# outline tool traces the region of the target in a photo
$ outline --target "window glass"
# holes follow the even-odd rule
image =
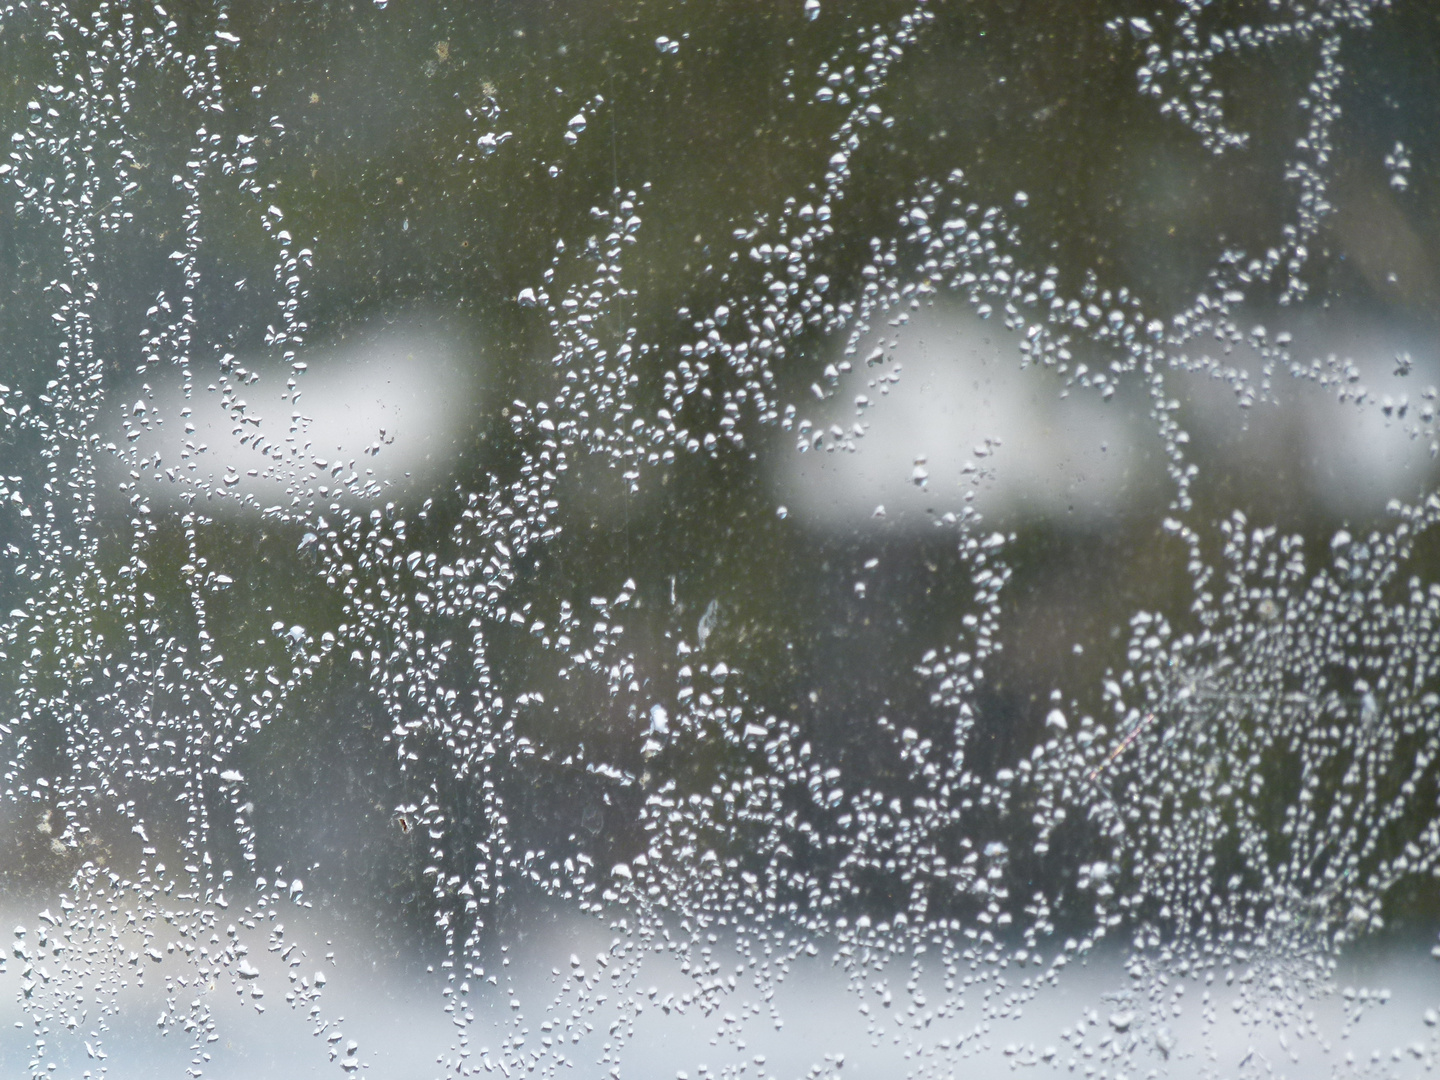
[[[3,369],[0,373],[0,905],[15,927],[1,970],[6,1075],[815,1077],[1003,1075],[1021,1065],[1093,1076],[1417,1075],[1433,1067],[1440,832],[1440,474],[1440,262],[1440,23],[1426,4],[1276,0],[1248,5],[784,0],[763,4],[391,1],[252,5],[12,0],[0,8],[7,138],[0,155]]]

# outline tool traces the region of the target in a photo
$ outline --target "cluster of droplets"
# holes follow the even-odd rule
[[[218,1034],[203,989],[224,982],[260,1011],[275,980],[348,1072],[360,1068],[360,1046],[320,1009],[326,964],[286,935],[278,913],[310,903],[293,871],[264,869],[238,753],[330,665],[348,664],[385,715],[385,737],[413,791],[394,813],[421,846],[457,1042],[442,1064],[458,1076],[500,1067],[548,1076],[586,1060],[617,1069],[643,1010],[704,1013],[737,1051],[750,1016],[783,1024],[774,993],[802,959],[827,951],[848,981],[870,1040],[903,1043],[922,1075],[942,1075],[1107,936],[1131,934],[1130,988],[1063,1036],[1118,1066],[1172,1053],[1179,981],[1238,983],[1240,1007],[1304,1027],[1306,1003],[1329,982],[1334,948],[1380,927],[1393,889],[1436,870],[1437,590],[1401,573],[1440,504],[1399,507],[1389,533],[1336,537],[1327,565],[1313,567],[1297,539],[1227,521],[1215,556],[1206,530],[1184,523],[1194,476],[1168,378],[1196,371],[1225,378],[1246,405],[1268,399],[1277,373],[1341,388],[1348,401],[1406,420],[1408,404],[1374,400],[1343,361],[1307,366],[1291,359],[1287,334],[1240,329],[1240,309],[1255,287],[1277,283],[1281,303],[1303,300],[1307,246],[1325,215],[1341,29],[1363,25],[1373,5],[1350,3],[1261,31],[1201,36],[1194,4],[1169,28],[1184,47],[1148,46],[1142,86],[1216,151],[1239,146],[1210,75],[1217,57],[1287,39],[1322,41],[1299,159],[1297,219],[1263,256],[1228,251],[1190,307],[1164,320],[1092,274],[1068,294],[1055,268],[1027,266],[1019,228],[1004,211],[967,200],[959,170],[897,204],[893,235],[873,238],[852,290],[819,273],[864,137],[890,123],[876,98],[933,17],[923,4],[890,27],[869,27],[817,72],[813,101],[842,111],[820,179],[775,216],[735,230],[726,273],[736,295],[696,316],[647,416],[635,391],[651,346],[629,325],[623,263],[639,242],[644,189],[615,191],[584,244],[558,242],[542,283],[519,294],[553,332],[556,391],[504,407],[518,455],[513,477],[454,495],[463,508],[447,534],[431,528],[432,503],[408,517],[353,465],[316,458],[304,438],[301,304],[309,259],[258,182],[255,132],[221,134],[220,51],[235,44],[218,15],[212,49],[180,51],[169,15],[102,5],[83,20],[49,7],[57,71],[38,91],[0,177],[65,244],[70,279],[50,281],[57,346],[53,380],[0,393],[7,430],[43,446],[44,478],[4,477],[0,496],[24,543],[9,549],[23,593],[6,619],[0,656],[16,669],[14,705],[4,724],[6,798],[38,808],[53,856],[75,860],[71,886],[11,948],[36,1033],[35,1074],[51,1027],[92,1031],[86,1050],[103,1059],[105,1023],[131,982],[164,985],[160,1030],[191,1038],[197,1077]],[[523,583],[557,535],[563,475],[585,460],[616,470],[629,492],[680,454],[745,452],[754,423],[793,431],[803,449],[862,449],[864,424],[821,426],[781,397],[776,371],[816,337],[841,339],[845,353],[813,381],[817,399],[862,376],[858,417],[901,376],[890,339],[852,366],[864,340],[946,293],[1016,333],[1022,358],[1070,387],[1110,398],[1125,379],[1143,384],[1176,491],[1166,531],[1189,555],[1195,603],[1183,631],[1153,612],[1133,617],[1127,668],[1110,673],[1089,706],[1056,692],[1033,751],[989,770],[976,767],[977,702],[1002,639],[1007,537],[984,532],[969,505],[946,516],[971,584],[960,635],[918,657],[930,712],[875,720],[863,737],[871,768],[857,769],[781,708],[757,699],[714,600],[694,625],[673,630],[674,684],[646,679],[624,628],[641,590],[624,568],[585,595],[538,594]],[[178,193],[173,285],[156,295],[139,342],[140,375],[164,361],[180,366],[187,403],[208,380],[228,419],[286,486],[282,502],[262,507],[233,468],[209,472],[201,445],[171,464],[131,448],[149,427],[189,421],[144,389],[123,420],[127,446],[99,446],[95,429],[107,379],[89,331],[97,235],[127,226],[140,172],[119,100],[143,93],[148,70],[181,69],[197,119]],[[289,363],[289,423],[263,423],[242,397],[254,376],[199,331],[201,187],[219,176],[253,199],[275,252],[275,320],[265,341]],[[330,623],[308,627],[277,618],[247,638],[214,614],[235,580],[204,551],[213,499],[243,499],[300,538],[292,562],[337,598]],[[506,949],[493,957],[501,912],[530,890],[612,921],[610,948],[556,970],[539,1047],[529,1041]],[[638,843],[605,859],[579,829],[553,851],[524,842],[515,791],[545,774],[576,778],[633,811]],[[523,657],[617,705],[635,745],[615,758],[532,734],[564,709],[499,657]],[[123,463],[129,540],[120,558],[102,548],[94,496],[102,455]],[[156,519],[141,478],[184,487],[180,561],[158,566]],[[492,986],[513,1002],[512,1031],[496,1044],[473,1045],[474,1002]],[[1258,372],[1193,355],[1192,344],[1209,335],[1257,350]],[[665,995],[641,985],[644,962],[669,954],[690,984]],[[505,142],[489,99],[473,115],[475,161]],[[59,769],[35,752],[40,730],[62,733]],[[182,806],[186,827],[161,835],[164,800]],[[1024,1048],[1016,1064],[1062,1060],[1056,1048]],[[1430,390],[1415,430],[1434,439]],[[183,597],[146,585],[173,571]],[[844,1062],[831,1054],[811,1074],[835,1074]]]
[[[1106,24],[1109,31],[1144,43],[1144,63],[1136,70],[1140,92],[1157,101],[1161,114],[1174,117],[1195,133],[1207,148],[1218,154],[1248,146],[1249,135],[1233,127],[1226,117],[1224,92],[1217,83],[1216,67],[1236,57],[1291,44],[1320,40],[1337,44],[1342,31],[1370,28],[1376,13],[1388,6],[1385,0],[1343,0],[1339,3],[1307,4],[1302,1],[1270,4],[1274,17],[1268,21],[1246,22],[1236,27],[1206,26],[1206,0],[1182,0],[1166,18],[1115,19]],[[1317,103],[1301,101],[1302,109]]]
[[[1388,173],[1390,186],[1397,191],[1404,191],[1409,187],[1410,181],[1409,175],[1412,165],[1408,150],[1403,142],[1397,141],[1393,149],[1385,157],[1383,161],[1384,166]]]
[[[713,432],[705,447],[712,450],[720,440],[744,447],[743,417],[790,426],[796,409],[779,401],[774,365],[796,354],[806,334],[827,336],[853,330],[875,306],[876,283],[869,282],[857,301],[830,298],[831,276],[813,268],[833,245],[836,232],[833,222],[842,207],[852,176],[852,161],[868,134],[891,127],[894,122],[874,99],[934,16],[923,4],[888,27],[878,25],[860,29],[855,45],[823,64],[817,75],[825,84],[816,101],[846,109],[830,138],[833,147],[820,179],[810,185],[805,198],[788,197],[774,224],[762,214],[751,227],[736,227],[722,280],[742,285],[743,292],[717,304],[708,315],[681,309],[696,337],[679,348],[679,360],[665,372],[666,417],[719,415],[719,438]],[[742,270],[753,262],[758,278]],[[839,377],[838,367],[826,376]],[[844,62],[854,53],[856,63]]]
[[[160,1030],[183,1029],[192,1040],[194,1075],[201,1075],[217,1027],[201,988],[226,982],[264,1011],[244,933],[271,923],[282,904],[305,905],[300,879],[267,881],[254,875],[255,843],[244,777],[228,763],[313,669],[304,649],[262,640],[228,661],[220,650],[210,607],[234,580],[201,555],[202,516],[183,514],[184,554],[171,565],[152,565],[156,517],[139,483],[143,470],[191,485],[192,497],[211,493],[188,452],[174,464],[140,457],[133,445],[102,444],[98,431],[108,375],[94,320],[104,277],[96,271],[109,237],[130,228],[151,187],[175,214],[169,259],[176,283],[156,296],[137,345],[140,375],[162,361],[181,366],[188,395],[204,335],[199,328],[201,189],[216,178],[233,177],[240,192],[260,196],[248,134],[227,138],[220,69],[223,53],[237,42],[220,12],[209,47],[189,54],[176,46],[177,25],[162,8],[104,4],[80,14],[54,4],[5,11],[6,30],[29,27],[50,51],[55,71],[35,89],[26,125],[13,133],[0,179],[15,192],[18,220],[31,221],[62,249],[64,275],[42,285],[51,302],[51,366],[37,366],[42,384],[3,390],[7,434],[44,464],[39,477],[8,477],[5,493],[20,544],[8,545],[18,589],[2,630],[12,692],[4,724],[6,797],[32,809],[51,859],[72,874],[71,887],[33,929],[15,931],[22,997],[35,1027],[34,1074],[55,1068],[46,1048],[52,1029],[84,1034],[84,1052],[102,1062],[109,1019],[122,1007],[125,987],[159,979],[167,993]],[[140,160],[131,107],[163,69],[174,69],[184,85],[194,132],[184,168],[165,180],[159,160]],[[273,207],[262,221],[280,245],[276,344],[300,344],[298,259]],[[130,536],[123,554],[98,518],[98,485],[106,457],[120,461]],[[124,419],[127,436],[165,422],[186,423],[190,409],[162,418],[148,386]],[[287,1001],[318,1019],[323,974],[295,975]],[[159,574],[178,574],[182,597],[151,584]],[[255,883],[257,895],[241,908],[236,877]],[[164,803],[183,806],[179,831],[171,831]],[[58,733],[59,762],[46,751]]]
[[[1105,680],[1101,720],[1085,715],[1072,733],[1063,711],[1052,712],[1055,735],[1036,752],[1035,786],[1081,807],[1105,857],[1081,867],[1071,896],[1054,896],[1056,907],[1073,908],[1084,894],[1093,895],[1096,933],[1122,929],[1132,935],[1131,973],[1136,991],[1149,999],[1147,1018],[1130,1010],[1128,1054],[1165,1048],[1186,980],[1202,985],[1206,1005],[1223,984],[1235,1011],[1318,1037],[1309,1003],[1332,985],[1335,958],[1343,944],[1384,927],[1385,900],[1404,882],[1430,879],[1437,870],[1436,823],[1429,810],[1440,787],[1440,691],[1434,657],[1440,590],[1403,574],[1420,532],[1434,526],[1440,500],[1418,506],[1395,508],[1396,525],[1359,541],[1342,532],[1335,537],[1327,566],[1308,564],[1301,539],[1250,527],[1239,513],[1222,525],[1221,575],[1203,574],[1197,585],[1194,632],[1179,633],[1161,616],[1140,612],[1132,620],[1128,667]],[[1052,816],[1037,833],[1037,851],[1049,849],[1065,821]]]
[[[749,704],[741,686],[699,698],[709,708],[653,712],[648,750],[654,755],[711,733],[754,755],[743,774],[684,777],[684,764],[670,765],[641,818],[653,839],[641,856],[613,865],[603,899],[647,913],[640,926],[686,929],[685,967],[722,926],[751,960],[782,939],[792,959],[817,940],[832,940],[868,1015],[866,970],[885,971],[908,942],[938,946],[947,995],[930,1011],[915,976],[906,984],[917,1029],[964,1006],[960,994],[1011,964],[1038,968],[1014,993],[984,996],[986,1018],[1009,1014],[1068,963],[1123,926],[1135,932],[1131,974],[1149,996],[1148,1015],[1129,990],[1109,1016],[1106,1053],[1130,1063],[1141,1048],[1167,1059],[1176,1043],[1167,1021],[1178,1000],[1164,988],[1177,976],[1241,978],[1241,1009],[1302,1021],[1314,993],[1327,986],[1334,947],[1382,925],[1383,898],[1405,877],[1430,873],[1431,825],[1421,810],[1435,773],[1428,662],[1432,599],[1420,589],[1403,612],[1376,611],[1367,593],[1382,587],[1434,511],[1429,505],[1406,510],[1392,535],[1371,537],[1363,565],[1336,557],[1365,589],[1339,590],[1330,571],[1307,572],[1297,541],[1260,533],[1246,551],[1244,522],[1226,523],[1223,558],[1236,564],[1217,598],[1201,531],[1172,518],[1166,528],[1189,550],[1200,634],[1177,635],[1153,616],[1136,616],[1132,668],[1106,681],[1102,696],[1118,720],[1115,736],[1086,716],[1073,734],[1063,709],[1053,708],[1036,754],[985,779],[964,769],[973,700],[992,627],[971,622],[976,642],[927,654],[920,673],[936,682],[930,702],[956,717],[942,753],[916,730],[879,721],[910,790],[903,797],[866,786],[847,790],[845,770],[826,764],[797,727]],[[1312,118],[1291,173],[1301,186],[1297,220],[1262,257],[1227,251],[1192,306],[1163,320],[1146,313],[1138,297],[1087,278],[1075,296],[1062,293],[1056,270],[1031,271],[1007,251],[1019,238],[1000,211],[964,203],[937,184],[901,206],[897,236],[873,241],[855,301],[826,297],[832,283],[809,269],[833,222],[850,156],[831,159],[822,199],[788,201],[777,228],[737,229],[732,261],[757,264],[761,286],[701,316],[668,379],[666,421],[718,402],[722,440],[744,447],[740,409],[799,432],[802,448],[855,448],[865,428],[822,428],[775,399],[773,367],[809,327],[848,335],[850,357],[878,317],[902,326],[910,310],[942,290],[966,296],[982,317],[1001,307],[1027,359],[1107,398],[1129,377],[1145,385],[1183,513],[1197,473],[1167,380],[1172,372],[1202,372],[1230,382],[1243,406],[1271,399],[1276,373],[1338,386],[1345,400],[1405,420],[1408,404],[1368,396],[1348,360],[1303,366],[1290,358],[1290,334],[1240,329],[1243,306],[1258,287],[1280,280],[1279,303],[1303,299],[1307,245],[1330,210],[1325,182],[1340,78],[1338,22],[1285,31],[1303,41],[1321,32],[1320,67],[1301,106]],[[1034,880],[1032,856],[1065,863],[1077,848],[1052,845],[1057,830],[1089,835],[1106,856],[1052,876],[1062,887],[1012,895],[1015,803],[1034,805],[1023,880]],[[1218,99],[1197,76],[1190,105],[1166,103],[1217,150],[1245,141],[1224,127]],[[1192,354],[1191,344],[1210,335],[1255,349],[1259,370]],[[856,70],[827,64],[817,100],[850,105],[874,91],[848,96]],[[1041,955],[1057,910],[1072,917],[1088,909],[1089,933]],[[1274,771],[1288,752],[1307,779],[1304,791],[1275,796]],[[698,964],[693,1005],[724,993],[713,964]],[[1077,343],[1115,357],[1104,370],[1077,359]],[[845,121],[854,129],[884,115],[868,103]],[[879,887],[910,899],[877,916]],[[848,358],[823,372],[832,388],[850,371]],[[963,1038],[945,1041],[941,1061],[966,1052]],[[1276,832],[1290,838],[1283,858],[1266,845]],[[1336,667],[1369,672],[1334,686]],[[1429,434],[1433,411],[1422,405],[1418,433]],[[1180,57],[1203,74],[1213,56]],[[1214,49],[1246,47],[1249,32]],[[980,612],[994,612],[994,596],[981,596]],[[949,517],[964,538],[970,519]],[[1416,747],[1389,744],[1400,730]]]

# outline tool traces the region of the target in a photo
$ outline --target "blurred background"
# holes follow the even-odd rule
[[[94,242],[87,333],[105,383],[94,501],[101,569],[113,574],[132,557],[138,519],[161,602],[184,606],[187,513],[206,516],[199,547],[225,575],[224,630],[259,656],[285,653],[271,627],[331,625],[337,600],[315,574],[308,527],[271,512],[297,497],[408,517],[414,551],[441,544],[464,515],[467,494],[512,481],[521,460],[511,406],[552,399],[563,387],[562,342],[535,296],[601,266],[607,215],[627,196],[639,223],[595,332],[650,344],[625,361],[634,409],[648,418],[667,406],[666,380],[719,306],[765,289],[747,234],[814,196],[835,150],[859,39],[912,10],[889,2],[314,2],[300,4],[135,6],[133,19],[197,65],[149,62],[138,28],[116,112],[122,137],[93,156],[127,216]],[[581,454],[555,484],[554,540],[523,567],[515,606],[634,594],[624,629],[638,684],[674,687],[679,639],[747,674],[749,696],[788,710],[817,743],[862,770],[877,715],[922,715],[914,665],[961,633],[974,593],[951,523],[969,507],[1007,539],[1002,650],[990,659],[977,722],[994,763],[1025,755],[1040,741],[1053,689],[1095,688],[1124,662],[1133,612],[1185,612],[1193,597],[1186,550],[1161,528],[1176,492],[1146,386],[1137,375],[1103,395],[1077,377],[1116,358],[1081,341],[1066,372],[1025,363],[1018,336],[954,291],[939,291],[903,325],[868,329],[848,353],[846,337],[807,327],[773,365],[773,398],[839,438],[800,454],[795,430],[746,414],[743,447],[668,456],[631,481],[605,453]],[[1303,185],[1293,166],[1318,63],[1315,40],[1284,40],[1217,60],[1227,122],[1249,140],[1220,154],[1145,94],[1139,72],[1164,19],[1141,4],[958,0],[925,5],[934,18],[874,94],[886,118],[855,150],[830,237],[809,264],[837,303],[863,296],[873,252],[897,234],[897,207],[928,183],[963,168],[965,200],[1004,208],[1020,254],[1077,295],[1087,279],[1162,318],[1190,307],[1227,251],[1282,245]],[[1336,387],[1278,372],[1268,399],[1250,404],[1198,362],[1208,356],[1267,380],[1252,341],[1187,342],[1167,384],[1197,472],[1189,521],[1214,524],[1236,510],[1324,551],[1338,528],[1362,534],[1436,486],[1435,448],[1420,415],[1440,371],[1440,14],[1412,2],[1344,32],[1326,215],[1310,250],[1302,300],[1257,288],[1235,320],[1289,334],[1296,365],[1340,364],[1368,406],[1337,401]],[[422,1023],[405,1011],[442,955],[420,840],[396,820],[426,784],[396,756],[384,708],[339,654],[327,658],[232,762],[248,781],[258,864],[306,874],[310,933],[384,972],[346,1008],[373,1031]],[[605,866],[644,843],[635,807],[658,782],[639,747],[658,723],[591,682],[543,669],[523,640],[496,644],[497,679],[541,693],[553,707],[526,732],[559,758],[579,746],[645,780],[624,791],[539,765],[509,792],[519,837],[541,849],[587,846]],[[64,230],[17,184],[14,212],[0,216],[5,393],[31,402],[54,390],[57,286],[69,267]],[[4,109],[16,131],[84,136],[51,88],[74,80],[84,28],[129,5],[78,5],[58,17],[73,57],[48,36],[53,15],[17,7],[4,13]],[[52,848],[45,800],[8,798],[0,886],[13,909],[65,886],[82,854]],[[0,456],[16,491],[39,489],[50,475],[41,435],[9,429]],[[536,898],[516,900],[510,930],[558,939],[594,932]],[[31,593],[27,522],[8,517],[7,609]],[[1418,891],[1391,913],[1397,935],[1426,935],[1440,908]],[[722,430],[718,395],[688,403],[696,436]],[[212,136],[241,162],[236,172],[195,167]],[[301,442],[304,468],[269,455],[263,437]],[[1215,11],[1203,31],[1220,34],[1261,16]],[[676,1075],[663,1045],[634,1075]],[[204,109],[187,89],[203,82],[224,108]],[[817,973],[798,1002],[837,990]],[[1425,550],[1411,569],[1433,580],[1436,554]],[[201,237],[192,263],[173,256],[188,235]],[[309,1075],[290,1061],[253,1075]],[[995,1037],[996,1071],[1016,1060]],[[237,399],[256,434],[235,425]]]

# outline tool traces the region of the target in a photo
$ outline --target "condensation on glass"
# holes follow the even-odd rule
[[[1020,1067],[1090,1076],[1420,1075],[1436,1058],[1435,879],[1440,870],[1440,651],[1437,194],[1440,26],[1423,5],[1277,0],[1242,11],[1186,0],[1151,10],[1087,0],[1059,14],[1007,3],[689,5],[322,3],[279,6],[5,3],[0,429],[2,819],[0,905],[15,927],[1,969],[6,1075],[105,1076],[1000,1076]]]

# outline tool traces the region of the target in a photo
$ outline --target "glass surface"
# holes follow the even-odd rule
[[[868,3],[320,2],[255,5],[9,0],[0,10],[7,144],[1,157],[0,634],[0,908],[15,926],[0,972],[0,1074],[69,1077],[971,1077],[1035,1070],[1098,1077],[1417,1076],[1433,1068],[1440,847],[1440,426],[1440,22],[1428,3]]]

